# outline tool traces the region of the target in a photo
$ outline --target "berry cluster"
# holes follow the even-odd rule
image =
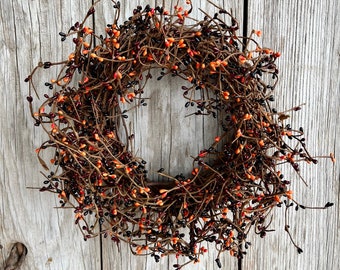
[[[295,129],[285,122],[290,116],[271,107],[273,92],[279,75],[275,62],[281,53],[265,48],[261,48],[253,36],[261,36],[261,31],[253,31],[249,37],[240,37],[237,33],[239,27],[237,22],[226,10],[218,8],[219,12],[211,16],[205,13],[201,22],[190,18],[191,5],[188,1],[188,9],[177,6],[170,12],[159,6],[154,8],[137,6],[129,19],[119,25],[120,3],[116,2],[113,9],[114,23],[107,25],[104,35],[99,35],[85,23],[95,14],[95,6],[91,7],[83,21],[75,23],[67,33],[59,33],[63,41],[73,37],[74,50],[64,61],[57,63],[45,62],[38,65],[27,79],[36,91],[32,77],[39,68],[49,69],[54,66],[61,66],[59,75],[45,84],[48,89],[43,101],[35,111],[32,94],[27,97],[36,126],[41,126],[49,138],[36,150],[41,163],[47,170],[51,170],[40,154],[45,149],[53,149],[54,154],[50,161],[53,170],[48,174],[41,190],[57,193],[62,207],[68,205],[74,208],[75,222],[81,228],[85,239],[101,234],[116,242],[123,241],[129,243],[134,254],[150,254],[158,262],[162,256],[173,254],[187,257],[189,261],[198,262],[200,255],[206,252],[208,242],[214,243],[219,253],[226,251],[241,259],[250,244],[246,237],[252,226],[260,237],[264,237],[269,229],[268,215],[273,208],[285,205],[287,209],[295,203],[298,207],[306,208],[293,200],[290,184],[279,169],[280,164],[287,163],[299,174],[299,162],[316,163],[316,159],[306,151],[303,128]],[[144,96],[151,69],[160,69],[159,80],[168,75],[181,78],[191,86],[183,86],[179,93],[186,101],[185,106],[195,106],[197,110],[194,117],[219,116],[222,130],[208,148],[203,148],[194,159],[194,165],[187,176],[182,175],[170,176],[160,169],[158,173],[170,180],[165,183],[154,184],[148,176],[144,159],[134,156],[130,148],[130,143],[133,138],[125,124],[130,112],[122,108],[127,104],[132,104],[132,110],[147,105]],[[225,16],[230,19],[230,24],[221,18]],[[217,265],[221,267],[220,259],[216,258]],[[184,265],[174,265],[178,269]]]

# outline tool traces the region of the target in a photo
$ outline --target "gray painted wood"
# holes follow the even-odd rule
[[[80,1],[6,0],[0,2],[0,79],[0,88],[4,103],[0,107],[0,197],[0,244],[4,247],[0,251],[0,270],[13,242],[21,241],[28,247],[28,255],[20,269],[63,269],[100,269],[100,255],[99,238],[85,242],[74,223],[72,210],[53,209],[58,205],[58,199],[47,193],[42,193],[26,187],[39,187],[43,180],[34,151],[45,138],[40,129],[34,128],[25,99],[29,86],[22,81],[38,61],[52,60],[57,61],[68,55],[70,44],[61,44],[58,32],[67,30],[71,24],[83,17],[91,1]],[[314,155],[340,152],[339,135],[339,103],[340,89],[339,76],[340,40],[338,31],[340,6],[337,0],[320,1],[314,0],[302,1],[258,0],[249,2],[248,29],[261,29],[263,33],[263,45],[282,52],[279,64],[281,78],[275,94],[278,109],[286,109],[305,102],[303,110],[294,114],[291,121],[294,126],[302,125],[308,132],[307,144]],[[291,174],[296,199],[304,204],[321,205],[328,201],[336,202],[335,207],[324,211],[301,210],[290,215],[293,237],[304,250],[299,256],[284,232],[283,211],[278,211],[272,226],[277,230],[263,239],[249,236],[253,243],[243,263],[243,269],[337,269],[339,262],[339,180],[339,164],[334,166],[327,160],[320,160],[319,165],[303,166],[303,175],[309,185],[307,189],[295,174]],[[148,106],[138,111],[131,118],[131,128],[136,135],[134,146],[135,153],[150,161],[151,171],[163,167],[172,174],[191,171],[190,155],[194,155],[214,138],[219,126],[209,119],[185,118],[184,101],[180,93],[182,83],[179,79],[165,78],[159,82],[154,79],[149,82],[146,93],[149,97]],[[103,239],[103,269],[171,269],[175,258],[164,258],[158,266],[151,257],[136,257],[131,255],[126,245],[121,244],[119,253],[117,246],[109,240]],[[111,2],[103,0],[103,4],[97,7],[96,27],[110,23]],[[215,253],[212,248],[199,265],[189,265],[186,269],[217,269],[215,262]],[[236,17],[243,21],[243,1],[214,1],[222,4],[227,9],[232,8]],[[144,5],[149,1],[122,1],[123,17],[127,18],[137,3]],[[237,269],[237,262],[226,254],[221,258],[225,269]],[[214,8],[205,1],[193,1],[195,8],[199,7],[212,13]],[[199,11],[195,9],[193,16],[201,17]]]

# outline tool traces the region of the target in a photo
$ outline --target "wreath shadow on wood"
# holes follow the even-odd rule
[[[70,206],[74,208],[75,222],[80,227],[85,240],[100,234],[117,242],[128,242],[133,254],[153,256],[157,262],[164,256],[172,254],[187,257],[188,261],[182,265],[176,264],[175,268],[180,268],[187,263],[199,261],[199,257],[207,251],[207,243],[213,243],[218,251],[217,266],[222,267],[218,256],[225,251],[240,259],[250,244],[247,235],[252,227],[261,238],[265,236],[270,224],[267,217],[277,207],[285,206],[287,210],[292,206],[306,208],[295,201],[289,188],[290,183],[279,170],[281,164],[290,164],[300,177],[299,162],[318,163],[306,150],[303,128],[295,129],[285,122],[289,116],[287,112],[279,112],[272,108],[273,93],[278,77],[278,70],[275,62],[281,53],[260,46],[253,37],[262,35],[260,31],[253,31],[249,37],[238,36],[239,25],[229,12],[216,6],[218,13],[210,15],[202,11],[204,17],[201,21],[191,18],[192,5],[175,6],[173,12],[166,11],[163,7],[136,7],[129,19],[119,25],[120,2],[113,2],[113,24],[107,25],[104,36],[99,35],[85,23],[95,13],[95,6],[91,7],[84,20],[73,25],[67,33],[59,33],[63,41],[73,38],[74,50],[67,59],[59,63],[41,62],[26,80],[37,95],[40,89],[36,89],[32,77],[39,68],[47,69],[53,66],[61,66],[58,77],[45,83],[48,90],[36,111],[31,92],[28,97],[32,116],[36,126],[41,126],[49,137],[37,150],[39,161],[48,172],[41,191],[49,191],[58,194],[61,207]],[[141,157],[134,156],[130,148],[131,136],[126,125],[129,111],[122,109],[125,103],[131,103],[130,111],[146,104],[144,96],[151,69],[160,70],[158,80],[166,76],[180,77],[191,85],[176,91],[187,101],[186,106],[193,104],[197,107],[196,117],[223,115],[221,123],[221,134],[217,134],[210,147],[202,150],[193,159],[193,167],[189,177],[183,175],[171,176],[160,170],[159,175],[167,178],[168,182],[156,183],[149,179],[146,169],[146,161]],[[54,154],[49,164],[39,155],[46,149],[52,149]],[[288,223],[284,228],[290,235]],[[298,251],[303,252],[292,240]],[[289,111],[300,110],[298,106]],[[328,203],[323,208],[333,205]]]

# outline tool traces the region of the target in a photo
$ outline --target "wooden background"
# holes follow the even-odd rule
[[[84,242],[74,223],[72,211],[56,209],[58,199],[49,194],[26,188],[40,186],[43,180],[34,151],[45,138],[40,129],[35,128],[30,118],[26,98],[29,86],[23,81],[38,61],[56,61],[66,57],[70,49],[70,42],[61,44],[58,32],[67,30],[76,21],[82,19],[92,0],[1,0],[0,5],[0,91],[1,95],[0,118],[0,269],[4,269],[4,262],[9,253],[12,244],[18,241],[24,243],[28,249],[28,254],[20,270],[112,269],[125,270],[158,269],[173,269],[174,258],[165,258],[157,265],[152,258],[131,256],[127,247],[122,245],[119,252],[113,242],[103,240],[102,249],[98,238]],[[283,110],[302,103],[307,103],[292,119],[292,125],[304,127],[307,132],[309,150],[316,155],[334,152],[337,157],[340,152],[340,110],[340,64],[340,6],[338,0],[248,0],[214,0],[226,9],[232,8],[234,14],[249,31],[260,28],[263,32],[263,44],[283,53],[278,62],[281,76],[276,92],[277,108]],[[320,160],[318,165],[303,166],[303,175],[309,185],[307,189],[295,175],[291,174],[295,196],[302,204],[323,205],[328,201],[334,202],[336,206],[324,211],[307,210],[291,213],[292,233],[304,252],[299,256],[284,232],[283,211],[277,211],[272,227],[277,230],[263,239],[252,237],[252,246],[243,262],[242,269],[310,269],[339,269],[340,262],[339,225],[339,163],[334,165],[328,160]],[[209,119],[183,118],[189,112],[184,109],[184,101],[177,92],[181,83],[176,80],[165,79],[159,82],[155,80],[149,83],[148,94],[150,98],[149,105],[137,113],[130,126],[136,132],[135,152],[151,161],[153,170],[163,166],[172,173],[185,172],[190,168],[190,159],[184,157],[198,152],[202,144],[209,143],[217,131],[217,124]],[[97,8],[96,27],[110,22],[111,2],[104,0]],[[189,265],[186,269],[217,269],[214,253],[211,249],[199,265]],[[158,1],[132,1],[122,0],[122,10],[127,18],[137,4],[154,4]],[[222,258],[223,269],[237,269],[237,262],[226,254]],[[212,13],[215,9],[204,0],[192,0],[194,5]],[[144,121],[144,127],[136,126],[136,121]],[[193,16],[202,16],[196,9]],[[196,145],[187,143],[193,139]]]

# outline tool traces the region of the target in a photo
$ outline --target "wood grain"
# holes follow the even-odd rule
[[[218,119],[214,119],[212,116],[202,117],[193,116],[185,117],[197,111],[194,107],[185,108],[186,101],[182,96],[181,86],[186,84],[181,79],[168,76],[159,81],[155,79],[161,74],[159,69],[152,72],[153,77],[148,83],[144,95],[147,99],[148,106],[137,109],[134,114],[130,113],[128,124],[135,135],[134,146],[135,155],[143,157],[149,163],[149,177],[155,181],[163,181],[154,172],[163,167],[166,172],[173,176],[180,174],[189,175],[192,169],[192,156],[196,156],[202,148],[208,148],[213,142],[219,131]],[[122,251],[118,253],[117,247],[107,239],[103,241],[103,269],[129,269],[133,270],[150,269],[173,269],[172,265],[178,262],[174,257],[160,259],[160,263],[156,264],[153,257],[134,257],[123,242],[120,247]],[[200,19],[205,15],[197,9],[200,8],[212,16],[217,10],[212,5],[205,1],[198,2],[194,1],[195,6],[191,15],[193,18]],[[163,1],[138,1],[130,2],[125,0],[122,10],[125,17],[121,20],[127,19],[136,6],[150,4],[161,5]],[[201,263],[194,265],[195,269],[213,269],[217,267],[214,261],[217,255],[213,247],[208,255],[204,256]],[[235,16],[241,16],[243,12],[243,5],[238,1],[227,1],[221,5],[228,10],[233,9]],[[102,5],[97,8],[96,28],[104,23],[100,18],[104,18],[109,21],[111,10]],[[236,260],[227,255],[221,259],[222,265],[236,269],[237,264]],[[175,5],[177,1],[166,1],[166,6],[168,10]]]
[[[2,269],[5,257],[9,255],[12,244],[16,242],[22,242],[28,248],[28,253],[20,269],[25,270],[58,269],[100,269],[99,243],[97,239],[84,243],[81,234],[75,225],[72,211],[54,209],[59,205],[58,200],[55,196],[26,188],[41,186],[43,179],[39,172],[43,169],[38,165],[34,151],[46,137],[42,134],[41,130],[34,127],[29,115],[28,106],[26,99],[28,92],[28,84],[23,82],[32,69],[39,61],[58,60],[66,54],[58,36],[59,31],[67,31],[71,23],[87,10],[79,1],[62,1],[58,2],[40,1],[28,1],[14,0],[0,2],[1,25],[0,30],[1,35],[0,52],[2,61],[0,73],[1,78],[0,85],[2,99],[0,123],[0,151],[1,155],[0,184],[0,241],[3,246],[0,267]],[[42,82],[37,79],[36,83],[42,85],[49,78],[45,78]],[[41,93],[46,90],[42,88]]]
[[[338,14],[339,10],[339,1],[319,1],[315,0],[301,1],[294,0],[284,1],[259,0],[261,1],[249,1],[248,14],[248,30],[261,29],[263,33],[262,45],[283,53],[278,62],[281,77],[275,95],[278,112],[306,102],[302,110],[292,114],[291,119],[286,122],[298,128],[302,125],[306,132],[306,143],[312,155],[328,154],[334,151],[338,157],[340,152],[339,133],[340,70],[339,66],[340,38],[338,30],[340,25]],[[316,210],[299,211],[290,214],[291,228],[293,237],[304,251],[299,256],[284,230],[283,210],[278,212],[272,226],[276,231],[270,234],[264,239],[256,239],[253,246],[244,262],[244,269],[338,269],[339,264],[339,164],[333,166],[329,160],[319,160],[319,164],[304,166],[300,169],[309,186],[307,188],[295,173],[283,173],[291,179],[294,192],[294,198],[305,205],[323,205],[328,201],[335,202],[335,207],[324,211]]]
[[[92,0],[47,1],[43,0],[13,0],[0,2],[0,87],[3,100],[0,110],[0,243],[3,247],[0,252],[0,270],[13,243],[22,241],[27,247],[28,253],[20,269],[78,270],[109,269],[139,270],[144,269],[173,269],[175,258],[165,258],[157,265],[151,257],[134,257],[124,243],[118,247],[108,239],[103,239],[102,254],[98,237],[84,242],[80,233],[74,223],[72,210],[55,209],[59,199],[26,187],[39,187],[43,180],[34,151],[45,138],[40,129],[35,128],[30,118],[26,98],[29,86],[22,81],[39,61],[51,60],[56,61],[67,57],[72,44],[66,42],[61,44],[58,32],[67,30],[75,22],[82,19]],[[279,64],[281,78],[275,94],[278,111],[304,103],[303,110],[296,112],[289,122],[296,127],[303,126],[307,131],[307,144],[312,154],[340,153],[339,133],[340,83],[339,75],[340,51],[339,17],[340,7],[337,0],[318,1],[314,0],[299,1],[295,0],[258,0],[248,2],[248,29],[261,29],[263,33],[263,45],[282,52]],[[264,238],[249,236],[253,243],[243,263],[243,269],[337,269],[340,264],[339,255],[339,179],[340,168],[338,164],[334,166],[327,160],[320,160],[318,165],[302,166],[302,172],[310,187],[305,187],[294,173],[284,173],[292,179],[296,199],[303,204],[323,205],[328,201],[335,202],[335,207],[324,211],[301,210],[290,215],[292,234],[305,253],[298,255],[284,231],[283,211],[276,211],[272,227],[277,230]],[[148,105],[129,117],[131,128],[135,134],[134,152],[150,162],[150,173],[162,167],[173,175],[191,172],[191,155],[195,155],[213,139],[218,130],[217,122],[210,118],[184,117],[194,109],[186,110],[180,91],[183,82],[176,78],[165,78],[157,82],[157,71],[147,87]],[[112,2],[104,0],[96,9],[96,28],[112,22]],[[212,248],[199,265],[191,265],[186,269],[218,269],[214,261],[216,254]],[[122,1],[122,19],[126,19],[137,4],[161,4],[161,1],[126,1]],[[243,21],[243,1],[216,1],[226,9],[232,8],[235,16]],[[203,17],[197,8],[212,13],[215,9],[205,1],[192,1],[195,7],[192,17]],[[225,253],[222,258],[223,269],[237,269],[237,262]],[[177,1],[166,1],[168,8]],[[46,79],[36,80],[37,84],[43,84]],[[154,181],[162,180],[153,174]],[[100,261],[102,255],[103,266]]]

